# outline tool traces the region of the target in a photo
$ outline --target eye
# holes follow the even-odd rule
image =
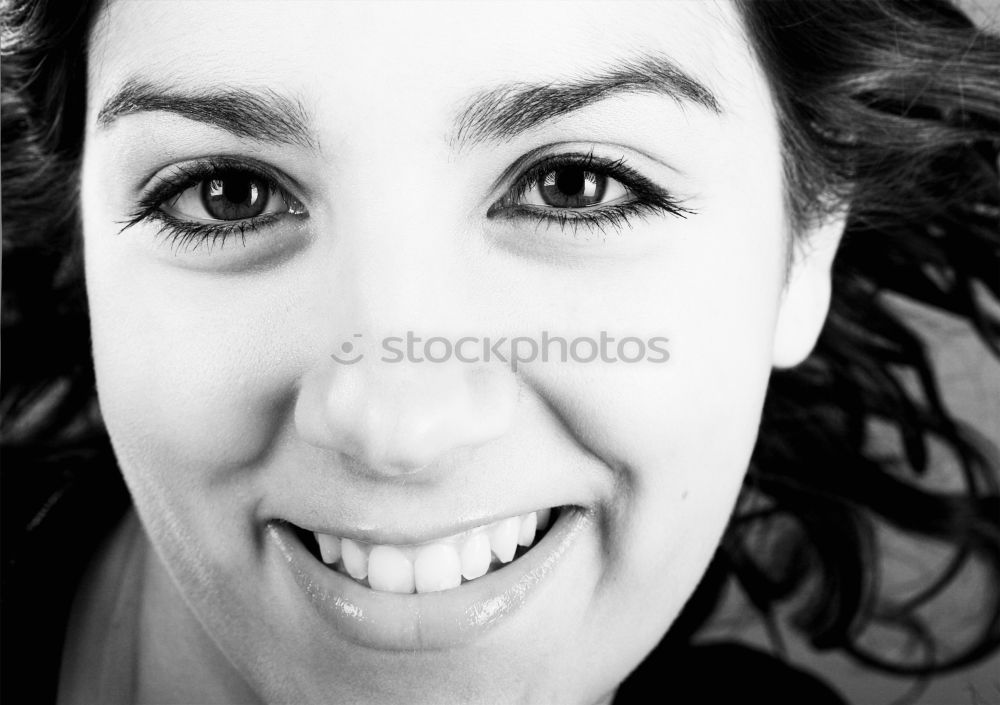
[[[606,174],[594,171],[589,171],[576,165],[565,165],[551,169],[535,182],[525,195],[523,203],[527,205],[544,206],[558,208],[582,208],[622,201],[629,196],[629,190],[622,184]]]
[[[290,205],[288,196],[273,185],[269,179],[245,170],[235,169],[223,169],[176,194],[161,205],[160,209],[173,218],[201,222],[249,220],[264,215],[296,211],[295,203]]]
[[[625,163],[625,159],[610,160],[590,154],[568,153],[546,157],[526,170],[516,181],[508,193],[488,210],[487,217],[514,220],[529,219],[537,223],[548,222],[566,226],[590,228],[603,231],[606,226],[622,230],[630,226],[630,219],[634,216],[643,218],[652,215],[667,214],[683,218],[694,212],[663,187]]]
[[[207,243],[207,249],[222,248],[231,236],[236,236],[245,246],[248,235],[269,229],[277,228],[289,218],[307,218],[308,214],[303,204],[281,184],[288,180],[264,165],[230,157],[214,157],[174,166],[158,178],[145,194],[140,197],[134,210],[120,232],[143,222],[156,223],[160,233],[171,246],[188,251]]]

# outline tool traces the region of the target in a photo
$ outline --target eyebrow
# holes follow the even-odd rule
[[[234,135],[263,142],[275,142],[316,148],[318,142],[309,129],[309,116],[301,102],[268,89],[224,88],[208,88],[200,90],[183,90],[167,85],[131,78],[104,104],[97,116],[98,127],[108,127],[119,117],[141,112],[156,111],[170,112],[192,120],[216,126]]]
[[[571,80],[535,84],[520,82],[502,84],[476,94],[457,112],[449,142],[457,150],[491,141],[506,141],[541,124],[615,95],[626,94],[658,94],[672,98],[681,105],[692,104],[722,115],[721,103],[706,86],[684,71],[668,57],[655,54],[642,54],[605,67],[600,73]],[[146,80],[130,79],[106,101],[98,113],[97,122],[100,127],[108,127],[119,117],[141,112],[164,111],[218,127],[237,136],[264,142],[286,143],[315,148],[319,142],[309,128],[309,115],[300,101],[268,89],[226,88],[208,88],[192,91]]]
[[[718,115],[724,113],[719,100],[706,86],[684,71],[671,58],[658,54],[642,54],[610,65],[596,75],[560,82],[550,82],[542,84],[516,83],[504,84],[475,95],[458,114],[450,142],[457,149],[490,141],[508,141],[519,134],[557,117],[576,111],[601,100],[620,94],[656,94],[668,96],[682,105],[690,104],[704,108]]]

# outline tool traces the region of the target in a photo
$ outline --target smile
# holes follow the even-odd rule
[[[544,509],[517,516],[510,517],[436,540],[417,545],[370,544],[319,532],[300,537],[321,561],[335,570],[374,590],[403,594],[435,592],[456,588],[464,582],[475,580],[514,560],[533,546],[549,526],[551,510]]]
[[[413,545],[367,541],[304,528],[285,521],[271,521],[266,534],[277,551],[272,558],[279,574],[303,597],[313,613],[329,623],[338,634],[360,645],[385,650],[443,649],[473,640],[503,624],[515,620],[528,602],[548,605],[537,609],[557,609],[585,562],[594,557],[569,548],[581,544],[578,537],[593,530],[593,512],[572,505],[501,518],[446,536]]]

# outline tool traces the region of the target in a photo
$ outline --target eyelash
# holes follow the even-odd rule
[[[627,165],[624,158],[610,161],[590,154],[561,154],[548,157],[533,165],[520,177],[506,196],[488,210],[487,218],[535,218],[536,225],[557,223],[563,231],[570,224],[575,235],[581,225],[591,229],[598,229],[606,235],[605,226],[620,230],[631,224],[629,218],[636,216],[643,218],[649,215],[665,213],[683,218],[696,212],[686,207],[676,198]],[[625,187],[635,200],[608,206],[592,206],[582,209],[564,209],[518,204],[521,199],[549,173],[562,168],[578,169],[614,179]]]
[[[624,159],[607,160],[590,154],[563,154],[550,156],[533,165],[517,180],[507,195],[487,211],[487,217],[508,219],[531,218],[536,221],[536,228],[542,224],[558,224],[562,230],[571,225],[574,236],[581,225],[604,232],[607,226],[620,230],[631,224],[629,218],[665,213],[684,218],[696,212],[683,206],[681,202],[624,163]],[[161,208],[165,203],[223,171],[240,171],[265,183],[269,189],[280,195],[290,210],[293,198],[269,173],[244,161],[227,158],[211,158],[178,168],[174,174],[161,180],[139,200],[136,208],[122,224],[120,233],[141,222],[155,222],[161,225],[157,235],[166,235],[172,247],[181,248],[203,244],[224,246],[229,237],[238,235],[244,246],[247,234],[276,223],[285,213],[270,213],[243,220],[223,221],[216,223],[193,222],[176,218]],[[635,199],[609,206],[591,206],[584,209],[565,209],[518,204],[520,200],[550,172],[565,168],[579,169],[617,180]]]
[[[284,213],[270,213],[243,220],[221,221],[215,223],[193,222],[176,218],[163,210],[162,206],[187,190],[225,171],[236,171],[247,174],[265,183],[269,191],[279,194],[289,208],[293,199],[274,177],[262,169],[244,161],[228,158],[211,158],[177,168],[176,173],[162,179],[146,194],[141,197],[136,208],[122,224],[119,234],[141,222],[155,222],[161,226],[156,235],[165,235],[177,251],[186,246],[196,247],[208,243],[212,249],[217,242],[221,248],[232,235],[238,235],[244,247],[247,234],[277,222]]]

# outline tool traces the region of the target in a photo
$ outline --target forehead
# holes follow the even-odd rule
[[[135,77],[179,84],[260,86],[297,96],[319,115],[336,114],[343,129],[380,125],[404,131],[408,121],[418,122],[422,114],[460,107],[476,92],[513,81],[537,84],[578,79],[631,57],[653,54],[665,56],[716,94],[725,108],[740,112],[741,106],[759,102],[761,81],[734,8],[729,2],[706,0],[658,2],[487,2],[333,2],[296,0],[236,2],[113,0],[100,12],[90,41],[90,94],[98,100]]]

